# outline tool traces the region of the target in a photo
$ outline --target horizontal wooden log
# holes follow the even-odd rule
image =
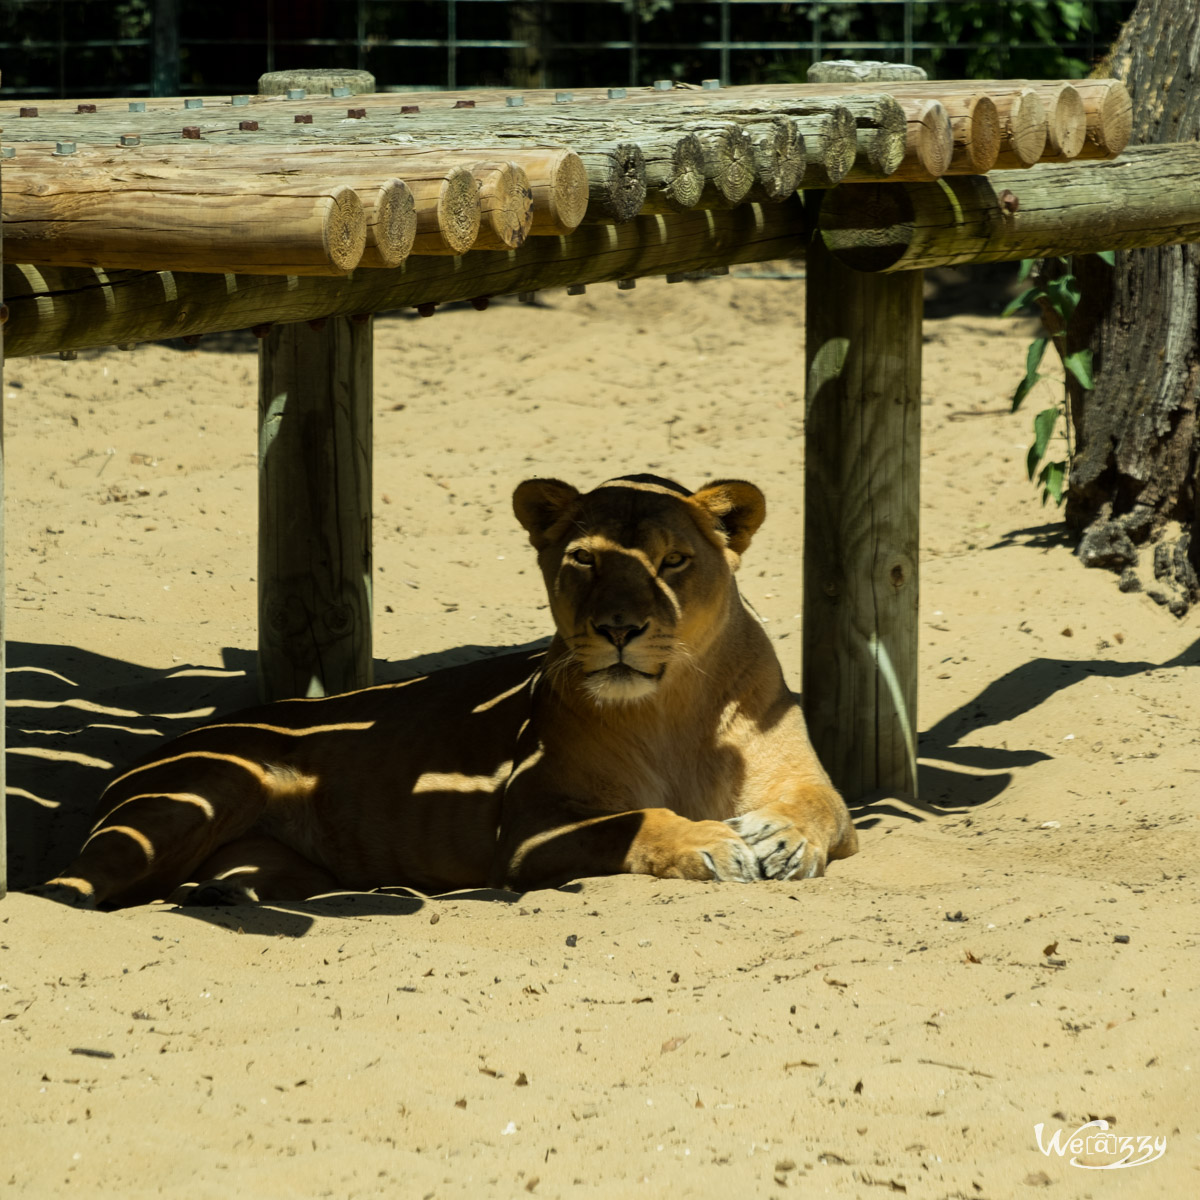
[[[645,165],[646,195],[640,211],[642,215],[686,211],[697,206],[703,194],[705,182],[704,150],[699,138],[689,132],[681,136],[673,132],[667,135],[646,137],[639,142]]]
[[[995,171],[986,177],[951,176],[937,184],[924,183],[836,188],[824,195],[819,220],[820,233],[831,252],[845,264],[860,271],[900,271],[973,262],[989,262],[1142,248],[1200,241],[1200,144],[1190,143],[1130,147],[1117,159],[1046,163],[1018,171]]]
[[[510,162],[475,163],[470,170],[478,183],[481,212],[481,225],[479,234],[472,248],[498,250],[517,248],[524,243],[532,223],[532,192],[527,177],[521,168]]]
[[[791,117],[777,116],[767,121],[746,126],[754,157],[755,181],[749,193],[749,198],[758,201],[776,202],[784,200],[796,192],[804,175],[807,164],[805,139],[797,122]]]
[[[883,174],[889,180],[939,178],[949,171],[954,149],[954,136],[948,112],[938,100],[896,100],[905,117],[905,134],[901,159],[890,171],[881,172],[860,158],[846,178],[846,182],[861,182],[878,181]]]
[[[9,357],[203,334],[269,323],[313,320],[334,315],[349,315],[607,281],[714,269],[734,264],[803,257],[807,239],[802,203],[795,198],[780,204],[745,204],[733,209],[642,217],[616,228],[584,226],[563,238],[530,238],[519,250],[500,252],[480,251],[454,258],[412,256],[393,271],[359,271],[343,279],[295,278],[51,269],[5,263],[2,288],[11,314],[5,329],[5,353]]]
[[[999,169],[1019,169],[1032,166],[1040,160],[1045,152],[1048,136],[1048,120],[1045,107],[1036,90],[1024,88],[996,99],[1002,125],[1001,145],[996,164]]]
[[[29,170],[6,170],[1,204],[7,260],[49,266],[93,266],[103,264],[118,268],[158,268],[167,265],[193,271],[334,275],[347,273],[360,263],[366,245],[367,223],[362,202],[352,187],[280,180],[267,186],[205,173],[186,173],[153,179],[117,178],[107,171],[47,164],[41,170],[28,154]]]

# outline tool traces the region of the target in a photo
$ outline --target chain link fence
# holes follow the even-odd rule
[[[1106,51],[1134,0],[825,0],[805,4],[780,0],[196,0],[0,0],[0,94],[16,98],[248,92],[264,71],[301,67],[351,67],[373,71],[380,89],[645,85],[653,80],[718,78],[730,84],[803,80],[808,63],[821,58],[873,58],[917,63],[935,77],[1069,77],[1084,74]]]

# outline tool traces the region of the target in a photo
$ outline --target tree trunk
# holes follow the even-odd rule
[[[1082,534],[1078,552],[1085,565],[1120,570],[1122,590],[1146,589],[1151,597],[1181,616],[1200,595],[1197,583],[1197,472],[1200,342],[1197,315],[1200,281],[1200,245],[1191,244],[1117,253],[1114,269],[1093,255],[1076,261],[1074,267],[1083,299],[1068,329],[1067,349],[1092,348],[1096,388],[1087,394],[1070,378],[1072,417],[1076,440],[1067,499],[1067,522]],[[1133,97],[1133,145],[1200,140],[1200,90],[1192,84],[1200,70],[1200,0],[1140,0],[1110,55],[1111,74],[1126,83]]]

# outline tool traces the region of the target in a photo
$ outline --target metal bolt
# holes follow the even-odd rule
[[[476,103],[472,100],[457,100],[454,106],[455,109],[461,109],[474,108]]]
[[[137,343],[132,342],[117,343],[117,349],[123,351],[131,351],[135,349]]]
[[[636,278],[627,278],[617,280],[617,286],[619,290],[633,290],[636,286]]]
[[[78,358],[77,351],[73,350],[60,350],[58,355],[61,361],[72,361]]]
[[[568,91],[556,92],[555,103],[569,103],[573,101],[573,93]]]
[[[286,98],[289,100],[301,100],[306,98],[306,90],[302,88],[296,88],[294,89],[288,89],[286,93]]]
[[[294,114],[294,123],[307,124],[312,124],[312,114]]]
[[[328,318],[323,317],[323,318],[314,319],[307,322],[309,328],[315,332],[321,332],[326,327]]]
[[[566,290],[568,296],[573,296],[585,294],[586,290],[586,285],[582,284],[576,284],[574,285],[569,285]]]
[[[342,98],[351,95],[351,89],[346,86],[336,86],[331,89],[331,98]]]
[[[263,339],[267,337],[272,327],[272,322],[268,322],[255,325],[251,327],[251,331],[254,336],[259,339]]]
[[[350,316],[351,323],[355,325],[365,325],[369,323],[373,315],[372,313],[355,313]]]
[[[1019,208],[1019,199],[1015,193],[1008,189],[1005,189],[1000,193],[998,198],[1001,210],[1006,213],[1016,213]]]
[[[537,291],[524,291],[518,293],[518,299],[520,303],[527,304],[535,304],[537,296]]]
[[[128,105],[128,111],[133,112],[146,112],[146,101],[130,101]]]
[[[417,306],[418,314],[422,317],[431,317],[435,314],[437,306],[435,303],[425,303]]]
[[[347,110],[347,119],[363,119],[366,115],[366,108],[351,108]]]
[[[235,107],[249,106],[249,95],[233,95],[231,98],[231,105]]]
[[[490,297],[484,296],[471,298],[470,302],[473,308],[477,311],[484,311],[488,308],[490,301]]]
[[[665,277],[667,283],[672,284],[684,281],[687,276],[683,273],[668,273]]]
[[[134,147],[140,145],[140,136],[136,134],[125,134],[120,136],[119,141],[119,145],[123,147]]]
[[[420,113],[420,107],[417,105],[402,105],[400,111],[403,114],[416,113]]]
[[[705,90],[719,90],[721,87],[721,83],[720,79],[709,78],[701,81],[701,87]]]
[[[674,84],[673,80],[667,79],[663,80],[657,80],[653,81],[653,86],[654,90],[663,91],[673,90]]]
[[[624,88],[609,88],[607,91],[607,97],[610,99],[617,99],[626,98],[627,94],[627,90]]]
[[[74,154],[76,151],[76,143],[72,142],[56,142],[55,156],[65,156]]]
[[[186,345],[193,346],[198,345],[202,338],[202,335],[198,334],[191,334],[183,336],[182,340]]]
[[[506,97],[505,102],[507,107],[520,107],[525,105],[524,97],[519,95],[511,95]]]
[[[35,106],[33,107],[21,107],[19,110],[19,117],[24,118],[29,117],[31,118],[39,116],[39,109]]]
[[[239,122],[239,131],[257,131],[259,128],[258,122],[253,120],[247,120]]]
[[[181,136],[186,139],[190,139],[199,140],[201,136],[200,126],[187,126],[182,129]]]
[[[203,98],[199,97],[189,97],[184,99],[184,105],[185,109],[198,109],[203,107]]]
[[[15,157],[15,147],[2,147],[0,150],[0,158],[10,159]]]
[[[95,113],[96,111],[96,104],[86,103],[77,104],[76,112],[80,114]]]

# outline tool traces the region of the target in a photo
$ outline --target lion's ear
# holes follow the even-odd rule
[[[748,482],[739,480],[719,480],[711,482],[692,495],[692,499],[711,513],[727,536],[729,548],[740,556],[744,552],[766,515],[765,497],[758,487]]]
[[[532,545],[539,551],[548,543],[550,533],[572,503],[580,494],[577,489],[570,485],[555,479],[530,479],[519,484],[513,493],[513,508],[515,516],[529,534]]]

